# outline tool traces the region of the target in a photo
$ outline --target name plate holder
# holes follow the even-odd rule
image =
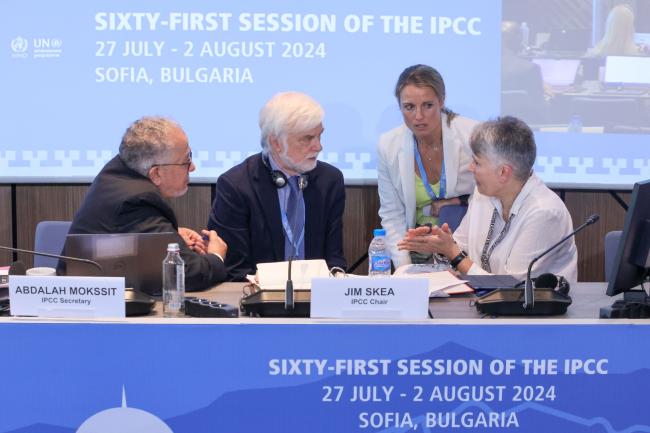
[[[15,316],[29,316],[55,318],[125,318],[125,279],[121,277],[34,276],[28,276],[10,275],[9,283],[10,315]]]
[[[393,320],[420,320],[428,318],[429,293],[428,280],[424,278],[368,277],[349,277],[347,278],[316,278],[312,279],[311,298],[311,309],[310,318],[366,319]]]

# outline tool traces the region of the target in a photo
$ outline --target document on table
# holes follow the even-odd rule
[[[248,275],[247,280],[257,285],[262,289],[271,290],[285,290],[288,277],[288,262],[283,262],[261,263],[257,264],[257,276]],[[292,260],[291,271],[292,280],[294,289],[299,290],[309,290],[311,287],[311,280],[314,278],[322,278],[329,277],[330,273],[325,260],[319,259],[312,260]]]
[[[412,264],[399,267],[393,275],[397,277],[416,278],[426,278],[429,282],[429,297],[444,297],[455,294],[472,293],[473,289],[465,284],[465,280],[461,280],[450,272],[439,265],[433,264]]]

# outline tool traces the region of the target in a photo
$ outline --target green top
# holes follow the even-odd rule
[[[438,222],[438,218],[429,215],[430,211],[431,199],[425,188],[421,178],[416,173],[415,180],[416,215],[416,224],[421,225],[429,223],[435,226]],[[437,197],[440,193],[440,182],[430,185]],[[426,208],[426,214],[422,211]]]

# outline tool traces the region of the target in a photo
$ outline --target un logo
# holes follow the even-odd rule
[[[20,36],[18,36],[11,41],[11,47],[13,52],[16,53],[23,53],[27,50],[28,46],[28,41],[24,38]]]

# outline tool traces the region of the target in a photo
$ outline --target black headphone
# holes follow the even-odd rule
[[[568,281],[562,276],[557,276],[553,274],[549,273],[545,273],[540,275],[534,279],[535,284],[535,288],[542,288],[553,289],[565,295],[568,295],[570,289],[570,285]]]
[[[275,187],[279,189],[284,187],[288,184],[288,180],[286,176],[282,171],[278,170],[273,170],[268,159],[268,154],[263,154],[262,159],[263,163],[270,173],[272,183]],[[298,181],[298,186],[300,190],[304,190],[308,185],[308,174],[300,174]]]

